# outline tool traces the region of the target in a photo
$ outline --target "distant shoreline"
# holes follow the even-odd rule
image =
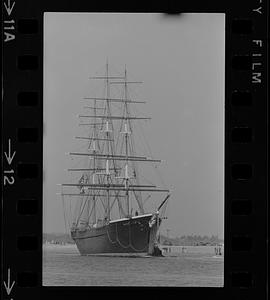
[[[184,235],[180,237],[176,237],[174,238],[162,235],[160,235],[160,244],[166,246],[180,246],[184,247],[189,246],[222,246],[224,245],[224,241],[223,239],[219,239],[218,236],[213,236],[215,235],[210,236],[190,235]],[[46,242],[54,244],[74,244],[74,242],[71,237],[70,234],[52,233],[44,233],[43,236],[43,243],[47,243]]]
[[[218,246],[220,247],[214,246],[173,246],[159,245],[159,247],[165,255],[169,255],[174,253],[183,255],[188,254],[206,254],[217,255],[217,257],[224,257],[224,246]],[[66,250],[70,254],[79,254],[76,244],[56,244],[44,243],[43,246],[43,251],[48,253],[56,251],[58,253],[62,253]],[[217,251],[217,248],[220,248],[220,252],[219,256],[216,251]]]

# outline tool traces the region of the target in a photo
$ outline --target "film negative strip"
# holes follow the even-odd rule
[[[268,2],[263,0],[241,1],[168,1],[156,3],[137,2],[125,3],[114,2],[109,4],[95,3],[84,1],[69,2],[65,1],[28,1],[4,0],[2,5],[3,25],[2,37],[3,43],[3,99],[2,103],[3,113],[2,165],[3,169],[2,193],[2,298],[7,300],[26,299],[56,299],[80,297],[91,297],[93,292],[99,297],[108,296],[113,297],[122,292],[128,293],[127,287],[135,294],[149,296],[156,292],[161,296],[175,295],[186,298],[201,297],[209,299],[267,299],[267,196],[267,168],[268,78],[267,68],[268,32]],[[60,274],[55,284],[44,284],[43,264],[44,230],[44,182],[46,175],[44,171],[44,156],[49,154],[44,138],[49,120],[44,118],[48,89],[44,84],[48,68],[45,55],[45,30],[49,30],[45,23],[46,13],[53,13],[58,20],[63,13],[82,15],[107,13],[107,15],[118,13],[125,15],[132,13],[149,15],[154,13],[166,16],[165,20],[175,20],[190,15],[215,14],[223,15],[225,20],[225,61],[224,65],[225,91],[224,162],[224,275],[224,285],[215,287],[211,284],[218,276],[213,271],[199,283],[192,283],[196,276],[191,274],[191,284],[185,276],[183,284],[173,284],[164,278],[151,284],[152,278],[147,277],[150,283],[146,289],[144,285],[121,284],[121,277],[113,284],[81,284],[82,281],[65,282]],[[78,278],[82,266],[73,261],[71,265],[70,278]],[[53,269],[53,265],[59,262],[56,255],[50,266],[47,276],[57,276],[57,270]],[[172,271],[175,282],[185,273],[182,264],[177,271]],[[106,277],[106,272],[116,272],[104,264],[99,280]],[[77,31],[77,38],[70,40],[79,47],[83,38]],[[200,268],[205,268],[210,263],[195,255],[191,256],[203,262]],[[56,34],[52,43],[64,43],[64,33],[61,41]],[[71,29],[76,22],[71,20],[66,35],[69,31],[76,35]],[[125,258],[120,257],[118,262],[123,269]],[[59,29],[50,25],[51,34]],[[140,269],[141,277],[149,270]],[[59,28],[64,24],[59,23],[52,23]],[[52,152],[52,164],[57,163]],[[59,60],[65,53],[58,52]],[[131,276],[127,266],[126,277]],[[91,75],[91,66],[86,72]],[[176,36],[172,34],[171,39],[176,40]],[[208,47],[203,41],[201,47]],[[157,38],[162,32],[156,31]],[[69,111],[64,106],[62,112]],[[130,259],[127,264],[132,268]],[[71,59],[77,62],[77,56]],[[165,268],[162,272],[170,272]]]

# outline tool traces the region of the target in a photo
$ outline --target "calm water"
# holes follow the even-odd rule
[[[108,256],[80,256],[74,246],[63,246],[45,245],[43,252],[43,285],[50,286],[98,286],[96,285],[110,286],[208,286],[219,287],[223,286],[223,256],[215,256],[214,247],[187,247],[186,252],[182,253],[182,247],[173,247],[171,252],[164,257],[152,257],[142,256],[138,257]]]

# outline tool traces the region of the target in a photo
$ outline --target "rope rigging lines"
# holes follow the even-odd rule
[[[114,244],[118,243],[122,248],[126,249],[131,248],[133,251],[138,252],[142,252],[146,250],[147,250],[148,246],[148,241],[147,241],[145,246],[141,249],[136,248],[134,247],[136,246],[132,245],[131,234],[131,221],[127,221],[129,222],[129,234],[128,245],[125,245],[119,240],[118,229],[117,223],[115,223],[115,233],[116,237],[115,241],[112,240],[110,236],[108,227],[111,225],[106,225],[106,230],[107,236],[109,240],[112,244]]]

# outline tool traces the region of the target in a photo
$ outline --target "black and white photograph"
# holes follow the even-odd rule
[[[225,80],[225,13],[188,13],[171,17],[156,13],[74,13],[46,12],[44,16],[43,93],[43,247],[42,286],[129,286],[224,287],[224,174]]]

